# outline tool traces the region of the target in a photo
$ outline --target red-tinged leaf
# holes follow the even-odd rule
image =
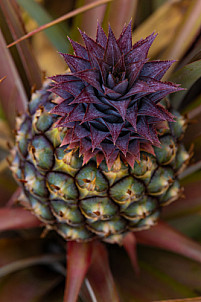
[[[168,225],[163,222],[158,222],[158,224],[150,229],[145,231],[142,231],[138,233],[135,233],[137,240],[138,243],[161,248],[166,250],[171,251],[189,258],[199,262],[201,262],[201,245],[186,237],[182,234],[172,228]]]
[[[16,111],[22,113],[26,111],[27,97],[24,88],[17,71],[10,53],[6,47],[6,44],[1,31],[0,34],[0,54],[1,52],[0,61],[1,68],[0,71],[0,78],[7,77],[0,84],[0,89],[1,101],[3,109],[5,113],[12,128],[14,128]]]
[[[11,230],[27,228],[39,227],[41,224],[41,222],[30,212],[21,208],[1,208],[0,211],[0,231]]]
[[[87,271],[91,262],[92,250],[92,244],[90,243],[78,243],[73,241],[69,241],[67,245],[67,274],[65,291],[64,298],[64,302],[76,302],[78,297],[79,292]]]
[[[129,232],[124,238],[123,241],[123,245],[130,259],[132,265],[136,273],[139,274],[139,272],[140,272],[137,258],[136,243],[137,245],[136,239],[134,233]]]
[[[42,84],[41,77],[41,72],[34,56],[31,49],[29,41],[25,41],[17,46],[17,51],[19,55],[19,59],[17,54],[13,56],[16,58],[15,63],[18,69],[18,71],[24,79],[24,85],[26,84],[26,91],[29,96],[31,92],[31,88],[33,85],[37,89],[41,88]],[[24,31],[23,23],[20,16],[19,7],[14,0],[9,1],[5,0],[1,0],[0,5],[1,9],[4,15],[4,18],[2,18],[2,22],[9,27],[5,27],[5,32],[3,29],[4,27],[2,26],[3,34],[7,39],[7,43],[9,38],[8,31],[9,31],[13,39],[16,39],[25,34],[25,29]],[[25,80],[26,76],[26,82]]]
[[[108,257],[106,249],[102,243],[98,242],[94,242],[93,245],[93,252],[92,261],[91,265],[87,274],[87,278],[91,288],[92,288],[95,297],[97,302],[106,302],[110,301],[115,302],[120,302],[117,292],[108,261]]]
[[[7,207],[9,207],[13,206],[20,195],[22,191],[22,188],[18,187],[17,189],[10,198],[6,204]]]

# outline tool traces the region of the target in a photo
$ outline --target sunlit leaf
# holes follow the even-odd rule
[[[170,42],[173,38],[175,33],[175,29],[179,26],[191,0],[189,1],[182,0],[180,1],[167,1],[162,5],[148,18],[134,31],[133,38],[134,42],[146,37],[154,31],[159,35],[150,49],[149,53],[149,57],[155,57],[164,49],[168,46]]]
[[[19,39],[8,45],[8,47],[10,47],[32,36],[37,33],[53,26],[63,21],[73,17],[88,10],[111,1],[113,0],[97,0],[97,1],[76,9],[75,10],[68,13],[46,24],[41,26],[25,35]]]
[[[160,58],[165,59],[173,59],[178,60],[182,58],[182,57],[191,45],[192,43],[195,39],[200,30],[201,24],[201,4],[200,0],[190,0],[189,3],[188,8],[179,26],[176,30],[176,32],[173,38],[168,45],[168,46],[165,51]],[[164,78],[168,78],[168,77],[171,73],[174,67],[173,65],[167,72]]]
[[[12,48],[12,55],[19,73],[22,80],[28,96],[30,96],[31,92],[31,88],[34,86],[38,89],[42,86],[41,79],[41,72],[39,68],[28,41],[24,41],[24,42],[17,46],[17,48]],[[2,15],[0,23],[5,38],[7,43],[9,43],[25,34],[25,32],[21,17],[19,13],[19,7],[14,0],[9,1],[5,0],[0,1],[0,7]]]
[[[42,5],[33,0],[17,0],[18,3],[37,23],[40,26],[53,21],[53,19],[51,15],[45,10]],[[58,51],[64,52],[68,52],[68,47],[69,45],[66,37],[67,35],[67,29],[65,33],[62,27],[58,24],[53,27],[49,29],[45,30],[45,32],[49,39]]]

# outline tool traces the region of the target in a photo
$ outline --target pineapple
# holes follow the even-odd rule
[[[186,127],[186,119],[176,111],[170,112],[166,97],[170,93],[182,90],[178,85],[168,82],[162,82],[161,78],[174,61],[148,61],[147,57],[148,51],[155,38],[154,34],[132,45],[131,22],[122,32],[119,38],[115,37],[110,27],[108,37],[98,24],[96,42],[81,32],[86,47],[71,40],[75,55],[62,54],[70,69],[66,74],[55,76],[45,82],[41,90],[34,92],[28,106],[27,114],[17,118],[16,135],[16,144],[12,151],[13,159],[11,168],[17,181],[23,189],[23,194],[20,199],[23,205],[30,209],[50,229],[56,230],[64,239],[81,242],[98,239],[111,243],[121,243],[126,233],[146,229],[157,222],[162,207],[177,199],[182,191],[177,177],[186,166],[190,156],[180,141]],[[158,104],[163,99],[163,104]]]

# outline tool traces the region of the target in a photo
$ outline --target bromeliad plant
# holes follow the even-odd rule
[[[38,226],[41,221],[46,233],[50,230],[55,230],[64,238],[63,242],[55,233],[44,238],[44,243],[50,250],[61,250],[61,254],[49,261],[57,261],[53,268],[63,273],[62,244],[67,241],[67,274],[64,301],[72,302],[77,300],[82,283],[86,275],[85,286],[81,292],[83,301],[119,301],[117,293],[108,264],[106,248],[101,241],[123,245],[129,256],[135,270],[139,270],[136,255],[136,242],[158,246],[187,256],[201,262],[201,249],[199,245],[192,242],[163,223],[158,221],[162,207],[179,198],[182,194],[179,180],[191,157],[192,151],[187,152],[181,141],[187,126],[188,118],[183,116],[173,108],[169,99],[169,94],[183,90],[175,83],[162,81],[163,77],[174,61],[148,60],[148,51],[156,36],[152,34],[136,43],[132,44],[132,27],[130,22],[123,30],[117,40],[110,26],[107,37],[99,23],[95,41],[82,31],[81,33],[85,46],[70,39],[75,55],[62,54],[69,68],[66,73],[54,76],[44,82],[42,88],[33,92],[25,114],[18,116],[15,134],[16,143],[12,150],[11,169],[20,187],[13,198],[17,200],[35,215],[38,219],[19,208],[1,210],[6,215],[19,215],[18,222],[13,221],[13,228]],[[141,231],[155,225],[148,231]],[[8,223],[7,229],[12,228]],[[139,301],[143,301],[143,294]]]
[[[62,54],[71,71],[65,74],[52,77],[53,83],[45,84],[43,89],[34,93],[28,107],[28,114],[18,118],[16,133],[16,147],[12,150],[14,157],[11,168],[27,199],[27,206],[50,228],[56,229],[66,240],[85,241],[100,239],[113,243],[121,243],[125,235],[131,231],[140,230],[154,224],[158,217],[162,206],[178,198],[181,191],[177,178],[189,159],[189,155],[179,140],[186,127],[186,120],[178,113],[174,118],[159,102],[171,92],[180,91],[178,85],[161,81],[162,76],[171,65],[172,61],[148,61],[147,54],[155,36],[152,35],[132,46],[131,21],[117,40],[109,26],[108,39],[102,29],[98,24],[96,42],[82,32],[86,47],[72,41],[75,55]]]

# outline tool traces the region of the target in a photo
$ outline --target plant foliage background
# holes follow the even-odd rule
[[[44,77],[64,72],[67,67],[58,52],[72,52],[67,35],[81,43],[77,26],[91,36],[95,38],[97,18],[107,32],[108,21],[118,37],[124,24],[129,22],[132,17],[133,25],[133,42],[146,37],[154,31],[159,34],[148,54],[151,59],[175,59],[174,69],[170,70],[165,79],[179,83],[187,89],[171,96],[171,104],[189,117],[189,126],[184,138],[185,145],[195,153],[189,167],[181,176],[181,182],[184,187],[184,197],[164,209],[161,219],[186,236],[176,238],[166,231],[144,232],[144,237],[137,233],[137,240],[143,244],[137,246],[137,250],[140,273],[135,273],[125,252],[121,247],[108,245],[110,265],[119,294],[122,302],[149,301],[190,298],[199,301],[201,294],[201,148],[201,33],[201,0],[115,0],[111,1],[75,0],[64,1],[60,0],[0,0],[0,67],[0,208],[0,302],[47,302],[58,302],[63,300],[66,270],[65,243],[53,233],[43,234],[41,228],[33,228],[38,224],[27,211],[22,211],[15,202],[20,192],[12,177],[7,159],[9,152],[9,145],[13,145],[13,134],[16,114],[24,111],[32,90],[40,88]],[[79,301],[107,301],[108,293],[104,286],[94,284],[90,273],[86,278],[80,292]],[[10,43],[36,28],[36,33],[29,38],[20,42],[14,46],[7,48]],[[102,270],[103,276],[110,276],[107,280],[108,288],[112,285],[107,260],[101,268],[97,266],[96,270]],[[40,27],[60,17],[65,20],[41,31]],[[144,245],[145,239],[150,246]]]

